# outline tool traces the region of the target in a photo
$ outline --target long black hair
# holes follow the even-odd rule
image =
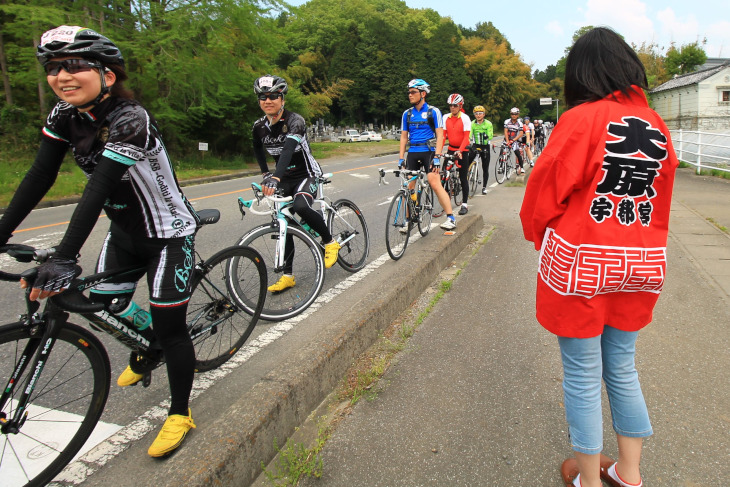
[[[597,27],[582,35],[571,48],[566,61],[565,87],[565,97],[569,108],[583,103],[600,100],[619,90],[628,96],[631,91],[636,92],[632,85],[647,89],[648,85],[645,69],[634,50],[613,30],[603,27]]]

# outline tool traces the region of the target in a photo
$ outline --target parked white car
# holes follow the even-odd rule
[[[382,140],[382,136],[378,133],[373,131],[365,131],[360,134],[360,140],[363,141],[380,141]]]
[[[357,130],[353,129],[347,129],[342,136],[338,137],[338,142],[358,142],[361,140],[360,135]]]

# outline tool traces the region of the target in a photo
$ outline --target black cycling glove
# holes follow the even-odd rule
[[[274,191],[278,188],[279,182],[279,180],[275,178],[270,176],[264,180],[262,185],[265,187],[273,189]]]
[[[52,257],[39,266],[38,273],[35,281],[32,287],[45,291],[58,292],[67,289],[72,281],[78,273],[78,269],[75,259],[57,258]]]

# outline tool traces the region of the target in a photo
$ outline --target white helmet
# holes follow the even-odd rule
[[[464,97],[459,94],[455,93],[448,96],[447,100],[447,104],[450,105],[463,105],[464,101]]]
[[[408,84],[408,88],[415,88],[426,93],[430,93],[430,86],[427,82],[422,79],[412,79]]]

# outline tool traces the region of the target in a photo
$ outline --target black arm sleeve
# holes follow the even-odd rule
[[[63,258],[74,259],[78,253],[94,227],[105,202],[128,169],[128,166],[102,156],[86,186],[82,196],[72,216],[66,232],[60,244],[57,248],[56,255]]]
[[[0,220],[0,239],[7,241],[15,230],[45,195],[54,183],[65,155],[68,149],[68,144],[64,142],[54,141],[44,137],[41,143],[34,162],[16,191],[7,209]]]
[[[292,159],[292,157],[296,148],[299,143],[295,138],[291,137],[287,137],[285,141],[280,155],[277,161],[274,176],[280,179],[282,178]]]
[[[253,137],[253,144],[254,154],[259,165],[261,170],[262,174],[269,172],[268,167],[266,160],[266,153],[262,141],[258,138],[254,130]]]

